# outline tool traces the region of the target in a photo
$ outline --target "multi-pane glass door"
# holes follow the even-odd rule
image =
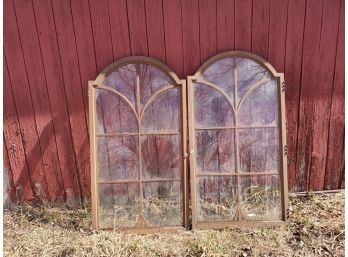
[[[284,125],[282,115],[284,104],[280,99],[284,96],[282,90],[282,74],[277,74],[272,67],[261,59],[253,55],[240,52],[231,52],[218,55],[205,63],[198,71],[195,76],[188,78],[190,141],[191,156],[190,160],[192,203],[192,223],[194,227],[222,227],[232,222],[254,222],[285,221],[285,186],[283,172],[287,170],[284,164],[283,147],[285,143]]]
[[[95,174],[91,174],[96,183],[92,190],[96,204],[94,210],[94,225],[99,228],[116,228],[145,230],[152,229],[168,229],[186,226],[186,199],[184,195],[186,188],[186,162],[184,157],[186,138],[185,134],[186,128],[183,113],[186,104],[185,81],[180,80],[165,66],[151,58],[127,58],[108,68],[95,81],[91,83],[90,94],[93,94],[91,118],[93,128],[91,137],[92,145],[92,154],[95,158]]]

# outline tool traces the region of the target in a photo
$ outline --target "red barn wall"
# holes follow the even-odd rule
[[[66,202],[71,205],[90,198],[90,194],[87,80],[93,80],[104,67],[119,58],[131,55],[142,55],[156,58],[169,66],[182,78],[193,74],[204,61],[219,53],[230,50],[241,50],[254,53],[269,61],[278,71],[285,73],[286,87],[286,102],[289,187],[291,191],[338,189],[344,186],[344,0],[88,0],[4,0],[4,142],[5,168],[9,174],[9,195],[13,201],[39,199],[45,202]]]

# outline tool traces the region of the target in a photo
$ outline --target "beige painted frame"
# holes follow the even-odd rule
[[[108,75],[118,68],[124,65],[133,63],[148,64],[161,70],[171,78],[174,87],[179,87],[181,92],[181,132],[182,150],[181,148],[182,158],[182,177],[181,181],[182,189],[183,211],[183,226],[146,226],[140,219],[135,227],[123,227],[118,229],[122,231],[126,230],[140,233],[163,232],[172,232],[181,229],[188,229],[189,222],[188,219],[188,194],[187,149],[187,111],[186,102],[187,98],[186,93],[186,80],[182,80],[167,66],[155,59],[142,56],[131,56],[119,60],[106,67],[97,77],[94,81],[89,81],[89,119],[90,137],[91,181],[92,216],[92,224],[94,228],[99,229],[98,210],[99,203],[98,194],[98,184],[103,183],[104,182],[98,182],[97,175],[98,174],[96,157],[97,153],[96,141],[97,137],[95,124],[96,116],[95,89],[104,89],[118,95],[129,104],[129,100],[115,90],[103,86],[103,84]],[[150,97],[139,116],[136,115],[138,126],[138,139],[140,141],[140,135],[145,134],[140,132],[140,124],[143,111],[148,105],[159,93],[169,89],[167,86]],[[125,180],[118,180],[116,181],[109,181],[108,184],[128,182]],[[138,193],[142,194],[142,181],[139,176],[140,192]],[[140,160],[140,149],[137,153],[138,160]],[[151,181],[161,181],[161,179],[150,180]],[[133,113],[135,111],[132,106]],[[168,133],[160,133],[165,135]]]
[[[217,55],[211,58],[204,63],[193,76],[188,76],[187,80],[188,84],[188,112],[189,118],[188,122],[189,126],[190,179],[191,193],[192,223],[192,228],[194,229],[223,228],[232,225],[253,226],[287,224],[288,202],[288,190],[287,167],[286,125],[285,122],[285,91],[284,74],[276,72],[272,65],[262,58],[256,55],[247,52],[239,51],[229,51]],[[278,114],[279,138],[280,148],[279,146],[280,165],[281,169],[279,174],[279,179],[281,187],[281,205],[282,217],[280,221],[248,221],[242,220],[238,214],[238,220],[232,221],[198,221],[197,216],[197,192],[195,151],[195,133],[194,110],[194,99],[193,84],[196,82],[201,82],[210,86],[224,95],[226,95],[219,87],[203,79],[202,74],[209,66],[217,61],[229,57],[237,57],[250,59],[256,62],[266,69],[272,77],[278,81],[278,95],[279,109]],[[239,161],[238,152],[236,148],[236,157],[237,167],[236,172],[238,188],[238,203],[240,203],[241,194],[240,189],[240,176],[245,175],[239,172]],[[244,98],[243,97],[238,105],[236,111],[231,101],[230,103],[235,113],[235,118],[238,114],[238,109]],[[235,134],[235,143],[238,147],[238,139],[236,131]],[[231,173],[226,174],[220,173],[214,173],[210,175],[231,175]],[[262,172],[262,175],[272,175],[272,172]],[[254,85],[248,92],[247,94],[254,88],[258,85]],[[238,204],[238,213],[240,214],[240,204]],[[257,173],[247,174],[250,175],[259,175]],[[262,127],[270,127],[268,126],[259,126]]]

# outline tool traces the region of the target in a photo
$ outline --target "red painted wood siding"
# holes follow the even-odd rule
[[[142,55],[156,58],[170,66],[181,78],[192,75],[201,64],[209,58],[223,51],[234,50],[250,51],[265,58],[280,72],[285,72],[286,95],[287,134],[289,151],[289,187],[291,191],[335,189],[344,187],[344,38],[344,0],[138,0],[53,0],[4,0],[4,131],[5,164],[10,180],[10,194],[13,201],[34,199],[53,202],[61,201],[74,204],[86,201],[90,196],[87,80],[93,80],[104,67],[119,58],[131,55]]]

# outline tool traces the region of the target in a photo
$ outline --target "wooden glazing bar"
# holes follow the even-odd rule
[[[196,177],[213,176],[244,176],[269,175],[279,175],[279,172],[277,171],[266,171],[264,172],[239,172],[239,174],[235,173],[231,173],[225,172],[221,173],[215,172],[203,172],[197,173]]]
[[[239,142],[238,133],[236,132],[234,133],[235,145],[235,171],[237,175],[237,210],[238,218],[237,216],[238,221],[241,221],[242,215],[240,204],[241,202],[241,191],[240,187],[241,187],[240,183],[239,168],[240,167],[239,160]],[[237,107],[237,74],[238,76],[235,62],[235,58],[234,60],[233,69],[232,68],[234,80],[234,102]],[[233,110],[235,110],[235,126],[238,127],[238,118],[237,120],[238,115],[238,111],[239,107]]]
[[[212,130],[233,129],[245,129],[262,128],[276,128],[279,126],[277,125],[256,125],[254,126],[231,126],[213,127],[199,127],[194,129],[197,130]]]
[[[158,178],[160,179],[140,179],[142,180],[136,179],[126,179],[104,180],[100,180],[96,183],[101,184],[112,184],[129,183],[139,183],[156,182],[179,182],[183,179],[162,179]]]
[[[109,137],[126,136],[136,136],[140,134],[138,133],[134,132],[127,133],[129,132],[124,132],[120,133],[116,133],[100,134],[95,135],[98,137]],[[178,132],[147,132],[145,133],[140,133],[141,136],[152,135],[180,135],[180,133]]]

